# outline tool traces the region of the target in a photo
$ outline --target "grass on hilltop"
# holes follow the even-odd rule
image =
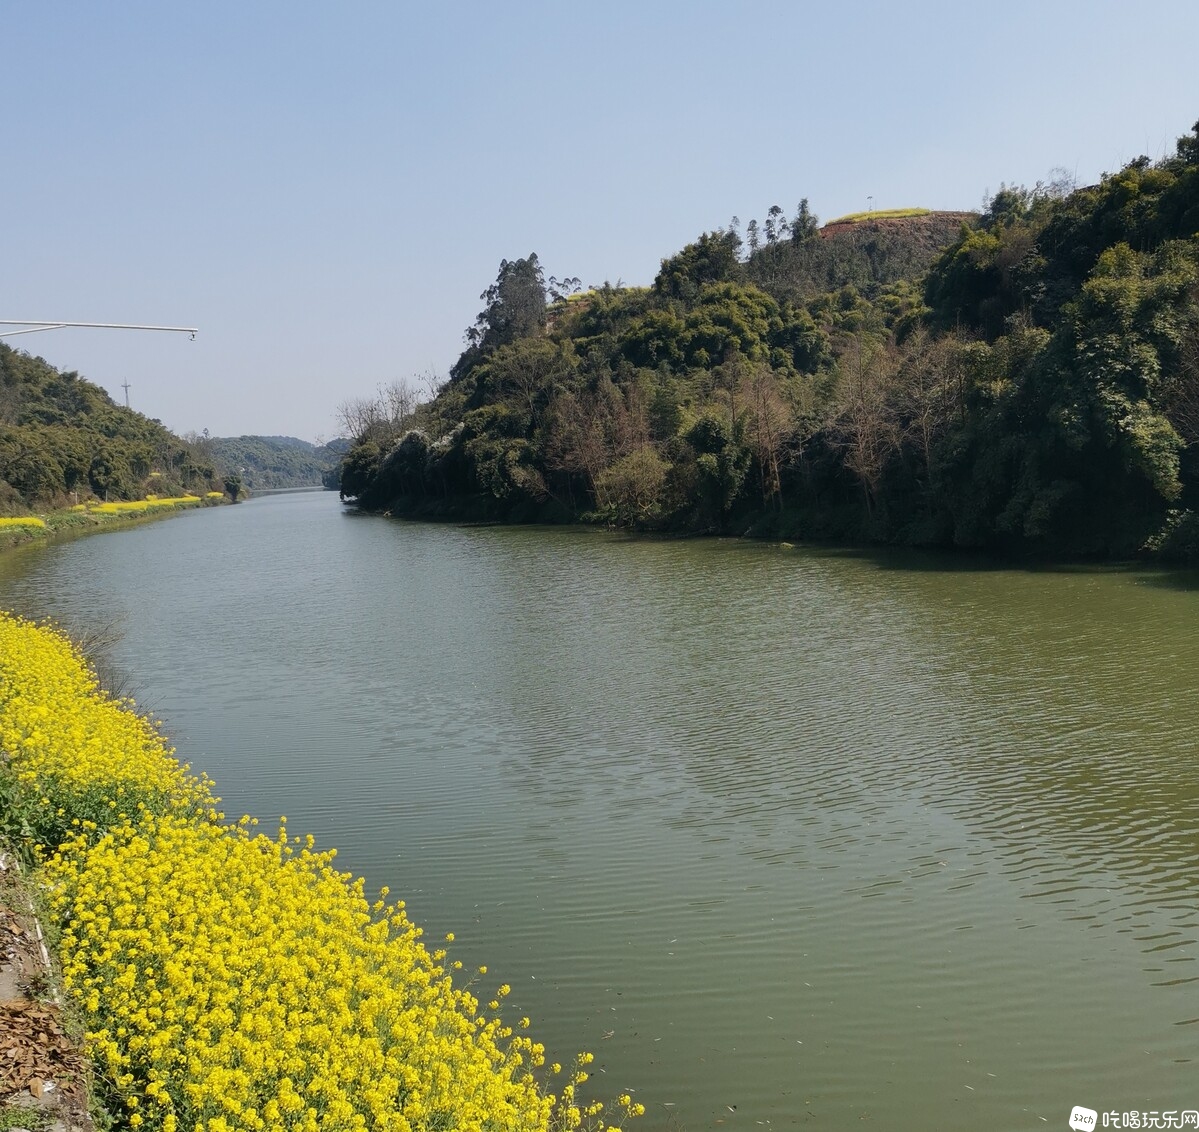
[[[896,209],[866,211],[848,214],[827,222],[826,226],[833,224],[850,223],[856,223],[869,220],[911,218],[929,215],[932,210],[925,208],[898,208]]]

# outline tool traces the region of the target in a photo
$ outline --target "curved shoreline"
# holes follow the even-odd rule
[[[43,522],[44,526],[14,527],[0,530],[0,553],[29,546],[62,542],[104,531],[124,529],[173,517],[184,512],[208,507],[226,505],[229,500],[213,501],[201,499],[197,503],[158,508],[142,512],[108,513],[100,511],[57,511],[38,516]]]
[[[507,1025],[499,1009],[510,988],[501,985],[482,1006],[471,989],[488,973],[483,966],[471,977],[407,917],[403,901],[368,900],[363,881],[333,868],[334,850],[314,852],[312,839],[256,833],[249,818],[227,823],[208,779],[180,764],[151,719],[97,689],[94,676],[72,643],[55,631],[0,612],[0,790],[6,801],[0,835],[38,867],[33,882],[49,912],[45,919],[70,1015],[78,1018],[107,1113],[116,1125],[148,1132],[339,1129],[503,1126],[517,1132],[596,1132],[621,1126],[641,1109],[626,1094],[610,1105],[577,1097],[591,1055],[579,1054],[572,1069],[546,1065],[545,1049],[528,1035],[529,1019]]]

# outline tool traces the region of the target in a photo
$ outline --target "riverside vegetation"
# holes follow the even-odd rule
[[[545,1050],[528,1035],[528,1018],[509,1026],[498,1013],[508,987],[498,986],[482,1007],[473,990],[488,974],[483,967],[466,979],[443,947],[428,948],[400,902],[367,899],[362,882],[334,869],[334,854],[288,834],[284,818],[276,838],[254,833],[250,819],[225,823],[209,780],[179,763],[151,720],[99,690],[94,674],[70,641],[51,629],[0,613],[0,789],[4,838],[37,867],[67,994],[80,1016],[100,1098],[114,1127],[148,1130],[318,1129],[585,1129],[620,1126],[642,1109],[627,1094],[609,1105],[581,1098],[590,1055],[579,1055],[572,1068],[546,1064]]]
[[[162,497],[150,492],[145,499],[108,502],[92,500],[47,512],[44,516],[22,515],[0,517],[0,550],[31,541],[75,534],[106,526],[163,517],[181,510],[223,503],[226,498],[224,491],[210,491],[202,497],[190,494],[174,497]]]
[[[73,372],[61,372],[44,361],[0,343],[0,513],[19,518],[36,510],[60,510],[89,498],[104,502],[139,501],[151,495],[163,499],[230,490],[215,464],[190,442],[171,433],[161,423],[113,402],[104,390]]]
[[[737,218],[665,260],[652,286],[579,288],[579,280],[546,280],[536,255],[503,263],[450,376],[430,402],[393,413],[383,400],[353,405],[356,441],[340,468],[342,496],[371,511],[503,521],[599,521],[636,528],[961,547],[1017,556],[1108,557],[1147,552],[1192,561],[1199,559],[1199,133],[1192,132],[1159,163],[1141,157],[1091,187],[1054,184],[1000,189],[980,215],[926,213],[919,209],[853,215],[819,230],[804,201],[790,221],[778,206],[742,231]]]
[[[72,515],[84,501],[94,522],[104,515],[162,511],[172,499],[176,505],[228,496],[236,501],[245,490],[324,485],[349,444],[338,439],[320,447],[292,437],[213,438],[206,432],[177,436],[159,423],[114,402],[104,390],[73,372],[65,372],[0,342],[0,511],[10,528],[58,528],[88,525]]]
[[[321,448],[290,437],[211,438],[205,433],[178,437],[158,422],[113,402],[105,391],[73,372],[61,372],[44,361],[0,343],[0,549],[20,543],[108,524],[159,516],[181,509],[239,499],[246,490],[294,486],[322,486],[348,444],[337,441]]]

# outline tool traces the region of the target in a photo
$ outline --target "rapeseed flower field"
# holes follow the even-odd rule
[[[142,500],[95,503],[88,508],[94,513],[105,514],[139,514],[151,511],[188,507],[202,502],[201,497],[193,495],[173,496],[161,497],[151,494]],[[207,497],[221,497],[220,493],[209,493]]]
[[[316,852],[311,838],[259,834],[250,819],[226,823],[209,780],[192,774],[135,704],[106,697],[75,647],[55,630],[0,613],[0,767],[35,804],[31,831],[57,937],[63,984],[84,1017],[87,1048],[116,1127],[167,1132],[358,1130],[520,1132],[617,1128],[644,1110],[625,1093],[609,1105],[579,1098],[591,1056],[584,1054],[565,1072],[528,1033],[528,1018],[508,1026],[499,1011],[505,985],[482,1007],[470,989],[485,967],[466,983],[444,948],[428,949],[401,902],[368,901],[362,882],[334,868],[335,851]]]

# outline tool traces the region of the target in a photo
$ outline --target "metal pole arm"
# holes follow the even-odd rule
[[[188,333],[194,338],[199,328],[168,326],[61,321],[45,322],[34,320],[10,320],[0,319],[0,326],[17,326],[26,328],[0,332],[0,338],[22,334],[69,327],[122,329],[175,332]]]

